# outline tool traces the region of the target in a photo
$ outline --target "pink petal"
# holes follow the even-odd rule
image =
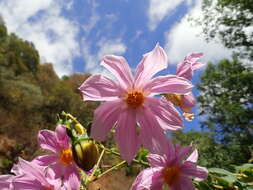
[[[39,167],[35,164],[22,159],[23,158],[19,158],[19,161],[17,165],[18,168],[23,171],[23,173],[38,180],[42,183],[44,184],[48,184],[48,183],[45,178],[42,168]]]
[[[41,148],[50,150],[56,153],[57,152],[60,150],[60,147],[57,141],[57,138],[55,132],[48,130],[40,130],[38,136],[38,142],[41,147]]]
[[[192,177],[197,179],[195,180],[201,181],[207,178],[208,174],[208,172],[206,168],[198,166],[194,163],[189,161],[185,161],[183,165],[181,166],[181,170],[185,176],[186,175],[190,176]]]
[[[192,64],[187,62],[183,62],[179,64],[178,63],[176,75],[180,77],[187,78],[185,79],[191,80],[193,76],[193,73]]]
[[[190,162],[196,163],[198,159],[198,152],[196,148],[187,159],[187,161],[192,161]]]
[[[66,132],[66,127],[62,125],[58,125],[56,128],[56,135],[58,144],[60,145],[62,149],[66,149],[70,147],[70,141],[68,136]]]
[[[157,118],[158,121],[163,130],[177,130],[183,128],[183,121],[180,115],[176,109],[174,107],[172,103],[162,98],[160,99],[151,97],[147,97],[146,100],[146,104]]]
[[[118,99],[119,100],[115,101],[106,102],[102,104],[95,110],[94,117],[94,121],[92,125],[91,132],[91,137],[97,139],[95,140],[103,141],[105,140],[107,135],[118,119],[119,115],[121,111],[121,107],[122,107],[124,103],[122,100]]]
[[[142,171],[137,177],[131,188],[131,190],[162,190],[163,181],[162,178],[162,174],[161,172],[163,168],[161,167],[156,167],[154,168],[149,168]]]
[[[198,53],[193,53],[189,54],[185,57],[185,61],[192,63],[195,63],[199,58],[203,56],[203,53],[201,52],[196,52]]]
[[[77,169],[74,165],[67,167],[65,171],[64,178],[64,184],[68,187],[70,188],[67,190],[75,190],[80,189],[80,175]]]
[[[51,164],[50,167],[53,171],[54,172],[54,176],[55,180],[57,178],[61,178],[63,173],[65,173],[65,166],[60,162],[55,162]]]
[[[21,176],[17,177],[13,180],[12,185],[13,185],[13,189],[18,190],[36,190],[43,189],[43,188],[40,182],[34,178],[32,178],[28,176]]]
[[[192,65],[192,69],[195,70],[202,68],[205,64],[201,62],[196,62]]]
[[[202,181],[206,179],[207,179],[208,175],[208,171],[207,168],[199,166],[197,166],[197,175],[194,176],[197,176],[193,179],[197,181]]]
[[[122,158],[128,162],[130,164],[133,159],[138,151],[140,146],[140,143],[139,138],[137,134],[137,130],[136,119],[135,113],[133,109],[129,109],[125,108],[127,109],[122,110],[119,116],[118,122],[117,125],[115,137],[121,153]]]
[[[185,176],[181,176],[181,178],[175,183],[170,186],[170,190],[195,190],[195,188],[192,182],[192,180]]]
[[[147,83],[143,89],[145,91],[148,93],[151,93],[151,95],[164,94],[170,93],[175,94],[185,94],[191,91],[193,87],[192,85],[187,79],[173,75],[169,75],[165,76],[160,76],[155,78]]]
[[[48,166],[57,161],[59,158],[57,154],[51,154],[47,155],[39,156],[32,160],[32,163],[42,166]]]
[[[186,147],[179,148],[176,150],[176,154],[177,162],[180,163],[183,159],[184,161],[184,158],[188,155],[192,148],[191,146],[184,146]]]
[[[112,80],[101,75],[93,75],[87,79],[79,88],[80,92],[81,91],[83,98],[84,101],[90,100],[93,101],[108,101],[117,99],[123,92],[121,88],[113,81]]]
[[[168,140],[160,126],[157,120],[154,115],[149,108],[142,108],[137,111],[137,120],[141,128],[140,135],[140,139],[145,148],[146,148],[152,153],[154,153],[162,155],[166,153],[168,153],[167,152],[169,148]]]
[[[135,87],[140,88],[148,81],[158,72],[166,68],[167,68],[167,56],[163,49],[157,44],[155,48],[150,52],[144,55],[142,60],[141,61],[138,65],[136,71],[135,83]]]
[[[149,154],[148,153],[147,158],[152,168],[153,167],[166,167],[167,162],[165,158],[163,158],[165,157],[157,154]]]
[[[111,55],[109,56],[105,56],[101,64],[113,74],[119,82],[122,87],[127,90],[127,89],[132,87],[133,85],[133,77],[131,71],[127,62],[122,56],[115,56]]]
[[[195,106],[196,105],[196,101],[192,93],[188,93],[190,94],[183,95],[181,102],[181,106],[184,108],[191,108]]]
[[[193,53],[188,55],[187,55],[182,63],[178,64],[177,69],[177,70],[176,74],[181,77],[183,77],[189,80],[191,80],[193,75],[193,71],[200,68],[205,64],[196,61],[204,54],[202,53]]]
[[[14,176],[12,175],[0,175],[0,189],[3,190],[8,190],[12,189],[10,188],[12,180],[13,180]]]

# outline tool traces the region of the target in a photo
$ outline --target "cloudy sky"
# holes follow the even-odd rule
[[[100,60],[103,55],[110,54],[123,55],[128,61],[133,70],[140,60],[143,54],[153,49],[157,42],[164,47],[169,57],[170,68],[162,73],[175,72],[175,65],[182,60],[186,54],[193,52],[204,52],[203,62],[212,61],[214,62],[230,55],[232,53],[225,49],[221,44],[212,42],[210,43],[205,42],[201,33],[201,26],[194,26],[188,22],[189,15],[197,16],[201,16],[201,9],[200,11],[201,0],[139,0],[135,1],[131,0],[53,0],[0,0],[0,12],[7,26],[9,31],[17,34],[22,38],[33,42],[39,51],[42,62],[49,62],[53,64],[56,71],[59,76],[67,75],[77,72],[106,73],[99,65]],[[189,125],[189,128],[198,128],[198,119]],[[197,81],[201,71],[197,72],[193,81]]]

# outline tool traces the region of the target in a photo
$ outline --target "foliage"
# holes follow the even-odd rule
[[[237,166],[233,166],[233,169],[230,171],[218,168],[212,168],[208,169],[209,173],[209,178],[205,181],[200,182],[196,182],[196,188],[199,190],[221,190],[219,189],[228,190],[252,190],[253,188],[253,164],[242,164],[244,165]]]
[[[186,132],[178,131],[174,131],[172,135],[174,143],[179,144],[183,146],[188,146],[189,144],[194,145],[192,146],[198,149],[199,155],[198,163],[202,166],[209,167],[213,167],[228,168],[232,162],[231,158],[235,158],[235,153],[238,153],[238,150],[234,153],[229,147],[220,143],[216,142],[214,137],[214,133],[208,132],[190,131]]]
[[[6,26],[0,24],[0,111],[1,115],[0,124],[0,133],[15,141],[20,146],[14,147],[13,153],[23,151],[25,159],[31,159],[37,147],[36,143],[36,135],[38,130],[42,128],[50,129],[54,126],[57,120],[56,115],[64,111],[74,114],[78,119],[84,123],[88,123],[93,117],[92,113],[98,104],[89,102],[84,103],[81,98],[77,89],[84,80],[88,78],[89,74],[77,74],[68,77],[64,80],[61,80],[54,71],[52,64],[40,64],[39,54],[32,43],[22,40],[14,34],[8,34]],[[8,168],[16,158],[13,156],[11,164],[0,164],[1,172]],[[8,154],[1,154],[0,162],[9,158]],[[15,127],[15,133],[12,132]],[[0,145],[0,153],[2,147]],[[23,147],[21,151],[19,147]]]
[[[203,32],[206,36],[208,40],[219,38],[222,42],[227,48],[232,48],[241,56],[245,58],[253,59],[253,30],[252,32],[253,24],[253,1],[251,0],[203,0],[202,6],[203,18],[199,19],[199,21],[203,27]]]
[[[245,66],[234,57],[233,61],[223,60],[215,65],[209,64],[201,77],[201,81],[198,85],[198,89],[200,90],[200,95],[197,100],[200,104],[200,115],[204,116],[203,118],[202,127],[207,128],[215,134],[215,140],[227,146],[228,151],[230,149],[231,156],[230,163],[243,163],[248,161],[251,157],[251,153],[250,149],[252,145],[253,133],[253,122],[252,118],[253,112],[253,70]]]

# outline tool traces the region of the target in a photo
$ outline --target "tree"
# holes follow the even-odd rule
[[[208,40],[212,40],[216,38],[219,38],[225,46],[225,47],[234,49],[237,54],[244,58],[253,59],[253,0],[204,0],[202,3],[202,7],[203,17],[198,19],[203,27],[203,32],[206,36]]]
[[[247,162],[251,157],[251,153],[250,148],[252,147],[253,137],[253,70],[245,66],[234,57],[232,61],[226,60],[222,60],[216,65],[209,63],[202,76],[201,77],[201,81],[198,85],[198,89],[201,91],[197,101],[200,103],[200,115],[204,116],[204,120],[202,123],[202,127],[208,129],[216,134],[215,139],[219,142],[228,147],[233,151],[237,152],[234,159],[238,163]]]

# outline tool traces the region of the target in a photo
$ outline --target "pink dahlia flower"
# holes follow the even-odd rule
[[[148,158],[151,168],[148,168],[142,171],[137,177],[130,190],[162,190],[163,185],[166,184],[168,185],[170,190],[195,190],[194,186],[192,182],[192,178],[198,181],[201,181],[207,178],[208,172],[206,168],[198,166],[196,162],[198,158],[198,153],[196,149],[192,152],[190,156],[185,160],[184,159],[192,148],[189,146],[181,148],[178,144],[174,149],[173,144],[168,145],[166,154],[162,155],[154,154],[149,154]]]
[[[43,167],[39,166],[34,163],[26,161],[20,158],[18,164],[13,167],[12,172],[17,176],[13,176],[11,182],[11,188],[9,189],[18,190],[68,190],[64,187],[61,187],[62,183],[61,179],[55,179],[55,175],[53,171],[49,167],[47,170]]]
[[[158,44],[152,51],[144,55],[143,58],[137,67],[135,76],[132,75],[131,70],[127,62],[123,57],[110,55],[103,58],[101,65],[110,71],[118,81],[114,81],[102,75],[93,75],[84,82],[79,89],[81,90],[83,96],[83,100],[102,101],[106,101],[95,110],[94,121],[91,130],[91,137],[101,141],[105,140],[106,136],[113,127],[116,126],[116,132],[115,137],[120,149],[123,158],[130,163],[138,151],[140,144],[142,144],[152,152],[158,151],[162,149],[161,143],[165,136],[162,130],[174,130],[182,128],[182,119],[174,107],[163,100],[152,96],[165,93],[173,93],[184,94],[191,91],[192,86],[188,80],[181,77],[170,75],[157,77],[152,79],[155,74],[167,67],[167,56],[162,48]]]
[[[183,77],[189,80],[192,80],[193,75],[193,71],[198,69],[204,66],[204,63],[198,62],[198,60],[202,55],[203,57],[203,53],[193,53],[186,56],[183,62],[179,63],[177,67],[176,75],[180,77]],[[180,107],[183,110],[185,118],[190,121],[194,118],[194,114],[193,114],[191,109],[196,105],[196,101],[192,93],[192,92],[189,93],[184,95],[176,94],[166,94],[165,97],[175,105]]]
[[[63,177],[64,182],[65,186],[69,186],[70,190],[74,190],[79,189],[80,183],[80,176],[77,165],[74,162],[72,153],[70,140],[66,133],[66,130],[64,126],[61,125],[57,126],[57,127],[55,132],[48,130],[41,130],[38,135],[38,141],[40,145],[43,149],[51,150],[54,153],[47,155],[39,156],[32,161],[32,162],[37,164],[41,166],[48,166],[54,170],[55,174],[55,178],[58,178]]]

